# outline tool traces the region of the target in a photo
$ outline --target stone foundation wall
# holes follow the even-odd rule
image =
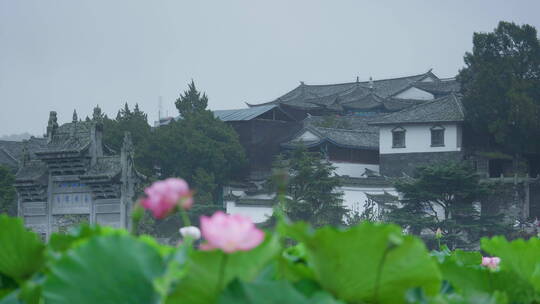
[[[384,154],[380,154],[380,173],[385,176],[392,177],[401,177],[404,173],[413,177],[415,169],[419,166],[427,165],[437,163],[442,163],[450,161],[461,161],[463,158],[463,152],[427,152],[425,153],[406,153]]]

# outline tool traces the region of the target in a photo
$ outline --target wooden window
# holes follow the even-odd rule
[[[435,126],[431,128],[431,146],[434,147],[440,147],[444,146],[444,136],[445,128],[441,126]]]
[[[406,130],[404,128],[400,127],[395,127],[397,128],[392,129],[392,148],[405,148],[405,134]]]

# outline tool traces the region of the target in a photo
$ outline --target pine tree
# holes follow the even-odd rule
[[[119,111],[119,118],[122,120],[128,120],[131,118],[132,114],[131,109],[130,111],[129,106],[127,102],[126,102],[124,106],[124,108]],[[117,118],[118,120],[118,115]]]
[[[284,209],[285,214],[292,220],[301,220],[306,221],[315,226],[332,225],[341,225],[348,210],[343,205],[343,192],[337,191],[341,185],[339,177],[334,173],[335,167],[322,156],[321,153],[307,151],[304,146],[299,146],[287,155],[278,157],[274,165],[274,169],[278,171],[284,171],[288,173]],[[274,181],[269,182],[275,185]]]
[[[152,138],[151,128],[147,121],[147,115],[136,106],[134,111],[131,111],[127,102],[126,102],[123,108],[119,110],[116,119],[112,120],[105,117],[103,120],[104,128],[104,143],[110,148],[116,151],[120,151],[123,142],[124,134],[127,131],[131,133],[134,146],[135,146],[135,165],[138,170],[144,174],[149,176],[153,175],[153,160],[152,153],[150,149],[151,145],[151,136]]]
[[[247,162],[244,150],[239,141],[237,132],[230,126],[215,117],[212,112],[206,109],[208,102],[206,94],[198,92],[192,80],[185,92],[175,103],[181,115],[182,119],[156,129],[153,138],[153,154],[155,158],[156,165],[161,169],[162,177],[176,176],[185,178],[196,191],[196,200],[203,204],[212,204],[216,202],[220,195],[219,191],[222,185],[232,179],[239,178],[244,175]]]
[[[402,194],[401,206],[395,205],[384,206],[392,210],[385,216],[387,220],[400,225],[412,234],[421,235],[425,232],[430,230],[434,233],[438,228],[442,230],[445,242],[452,248],[467,246],[477,241],[485,233],[497,228],[491,218],[481,216],[480,211],[474,204],[489,194],[489,186],[481,182],[474,170],[465,164],[448,162],[443,164],[436,164],[417,168],[414,178],[403,178],[396,180],[395,185],[397,191]]]
[[[182,117],[186,117],[194,113],[202,112],[207,108],[208,102],[208,98],[205,93],[201,94],[196,88],[194,81],[192,80],[188,86],[188,90],[181,94],[179,98],[176,100],[175,105],[179,112]]]
[[[132,113],[133,116],[144,120],[147,121],[147,114],[140,110],[138,104],[139,103],[136,103],[134,109]]]

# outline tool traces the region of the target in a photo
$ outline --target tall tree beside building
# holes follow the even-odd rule
[[[15,177],[7,167],[0,166],[0,213],[10,213],[14,210],[16,210],[15,203],[16,192],[14,187]]]
[[[519,26],[513,23],[500,22],[494,32],[484,33],[475,33],[473,37],[473,50],[464,55],[465,67],[459,73],[458,77],[463,95],[463,104],[466,115],[466,121],[477,136],[470,144],[478,144],[491,149],[498,149],[518,157],[522,153],[534,151],[538,152],[540,143],[540,44],[535,27],[528,25]]]
[[[299,146],[288,154],[277,159],[274,166],[275,170],[288,172],[288,176],[284,199],[284,213],[293,221],[299,220],[306,221],[315,226],[332,225],[338,225],[343,224],[344,217],[348,210],[343,205],[343,193],[338,190],[341,185],[339,177],[334,173],[335,167],[317,152],[309,152],[303,146]]]
[[[232,127],[214,117],[213,113],[206,109],[208,99],[206,94],[197,91],[192,81],[188,90],[177,100],[176,104],[182,117],[182,119],[156,129],[153,137],[152,154],[161,171],[162,177],[177,176],[185,178],[196,190],[196,200],[200,203],[214,203],[219,197],[220,186],[232,179],[242,176],[247,162],[243,148],[240,144],[237,134]]]

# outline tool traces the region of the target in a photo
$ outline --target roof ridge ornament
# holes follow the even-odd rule
[[[369,82],[369,88],[372,92],[374,89],[374,84],[373,79],[370,75]]]
[[[48,142],[52,142],[52,138],[58,128],[57,117],[57,112],[55,111],[50,111],[49,116],[49,118],[47,128],[47,136]]]
[[[96,105],[96,106],[93,111],[93,115],[92,120],[97,122],[101,122],[103,119],[103,115],[100,107],[98,106],[100,105]]]
[[[78,116],[75,108],[73,114],[72,118],[72,122],[74,123],[78,122]]]

